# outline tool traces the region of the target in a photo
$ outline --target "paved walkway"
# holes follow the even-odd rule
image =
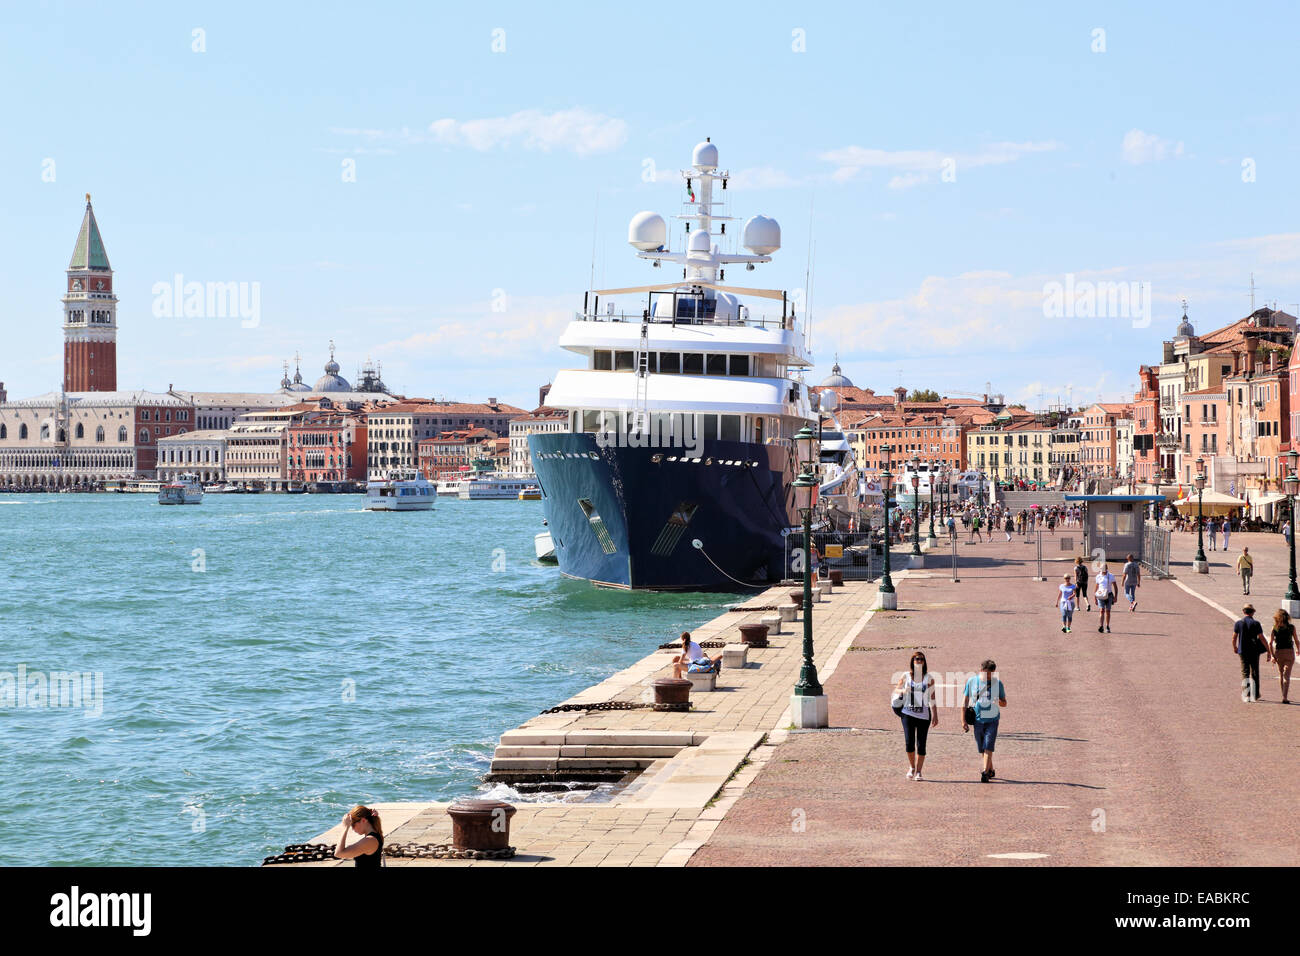
[[[1013,865],[1293,865],[1298,861],[1294,835],[1295,769],[1300,763],[1300,706],[1281,707],[1274,675],[1258,705],[1240,702],[1238,660],[1229,652],[1229,620],[1180,586],[1190,587],[1230,609],[1239,609],[1240,591],[1222,554],[1211,553],[1212,574],[1194,575],[1183,565],[1195,550],[1194,536],[1175,535],[1175,572],[1180,581],[1144,582],[1137,614],[1117,608],[1111,635],[1098,634],[1095,615],[1079,614],[1071,635],[1061,634],[1054,595],[1069,559],[1047,535],[1046,583],[1034,582],[1033,547],[1004,541],[961,547],[961,583],[942,570],[915,574],[899,584],[899,611],[875,614],[827,683],[834,729],[794,734],[771,747],[763,768],[689,864],[694,865],[830,864]],[[1009,688],[992,783],[980,784],[974,741],[959,728],[960,686],[930,737],[924,782],[909,782],[900,726],[889,707],[890,685],[916,646],[926,648],[932,673],[969,673],[986,657],[994,657]],[[1234,535],[1231,561],[1243,543],[1260,556],[1253,597],[1260,608],[1277,606],[1287,573],[1279,535]]]

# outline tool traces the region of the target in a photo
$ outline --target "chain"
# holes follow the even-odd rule
[[[383,853],[385,857],[407,858],[490,860],[508,859],[516,855],[514,846],[491,850],[478,850],[458,848],[450,844],[438,844],[395,843],[384,846]],[[296,844],[286,845],[284,853],[264,858],[262,865],[291,864],[334,860],[334,849],[330,844]]]
[[[726,642],[713,640],[715,641],[702,641],[696,643],[703,649],[711,649],[722,648],[726,646]],[[663,644],[659,646],[658,650],[667,650],[680,649],[681,645],[680,641],[676,641]]]
[[[738,606],[727,609],[732,613],[742,613],[771,611],[779,611],[780,607],[776,605],[765,605],[763,606]]]
[[[559,705],[543,711],[542,714],[562,713],[580,711],[610,711],[644,709],[651,706],[643,703],[624,701],[606,701],[594,703],[575,703]]]

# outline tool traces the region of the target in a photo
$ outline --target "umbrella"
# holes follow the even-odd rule
[[[1206,515],[1222,515],[1230,513],[1234,509],[1245,507],[1248,503],[1241,499],[1217,491],[1205,491],[1203,496],[1201,505]],[[1196,514],[1198,507],[1198,499],[1194,496],[1188,495],[1175,502],[1175,507],[1183,513]]]

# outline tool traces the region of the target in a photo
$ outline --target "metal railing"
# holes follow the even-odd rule
[[[842,572],[844,580],[871,581],[878,576],[882,562],[881,558],[875,554],[875,547],[872,543],[877,536],[869,532],[849,532],[813,531],[811,540],[820,557],[819,568],[822,576],[835,569]],[[803,535],[801,530],[789,533],[786,539],[785,576],[792,579],[801,579],[803,572]]]
[[[654,325],[673,325],[686,326],[703,325],[793,330],[795,326],[794,316],[787,316],[784,320],[778,316],[760,315],[756,317],[740,318],[729,316],[701,318],[691,317],[679,317],[675,319],[661,316],[647,318],[642,311],[633,312],[595,313],[578,310],[573,313],[574,320],[587,322],[636,323],[646,321]]]
[[[1172,531],[1146,522],[1143,526],[1143,536],[1141,564],[1158,577],[1169,577],[1169,566]]]

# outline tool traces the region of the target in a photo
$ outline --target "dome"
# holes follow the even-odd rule
[[[312,391],[317,392],[352,392],[352,386],[343,378],[339,375],[340,367],[334,357],[334,343],[330,341],[330,359],[324,367],[325,375],[318,379]]]
[[[838,387],[855,387],[851,381],[841,373],[843,372],[837,361],[833,366],[831,375],[821,383],[821,387],[837,388]]]
[[[1192,337],[1195,335],[1194,328],[1190,322],[1187,313],[1187,306],[1185,301],[1183,307],[1184,310],[1182,319],[1177,328],[1176,335],[1179,337]]]
[[[697,144],[693,151],[692,162],[694,167],[703,171],[710,172],[716,169],[718,164],[718,151],[716,146],[707,140],[704,142]]]

